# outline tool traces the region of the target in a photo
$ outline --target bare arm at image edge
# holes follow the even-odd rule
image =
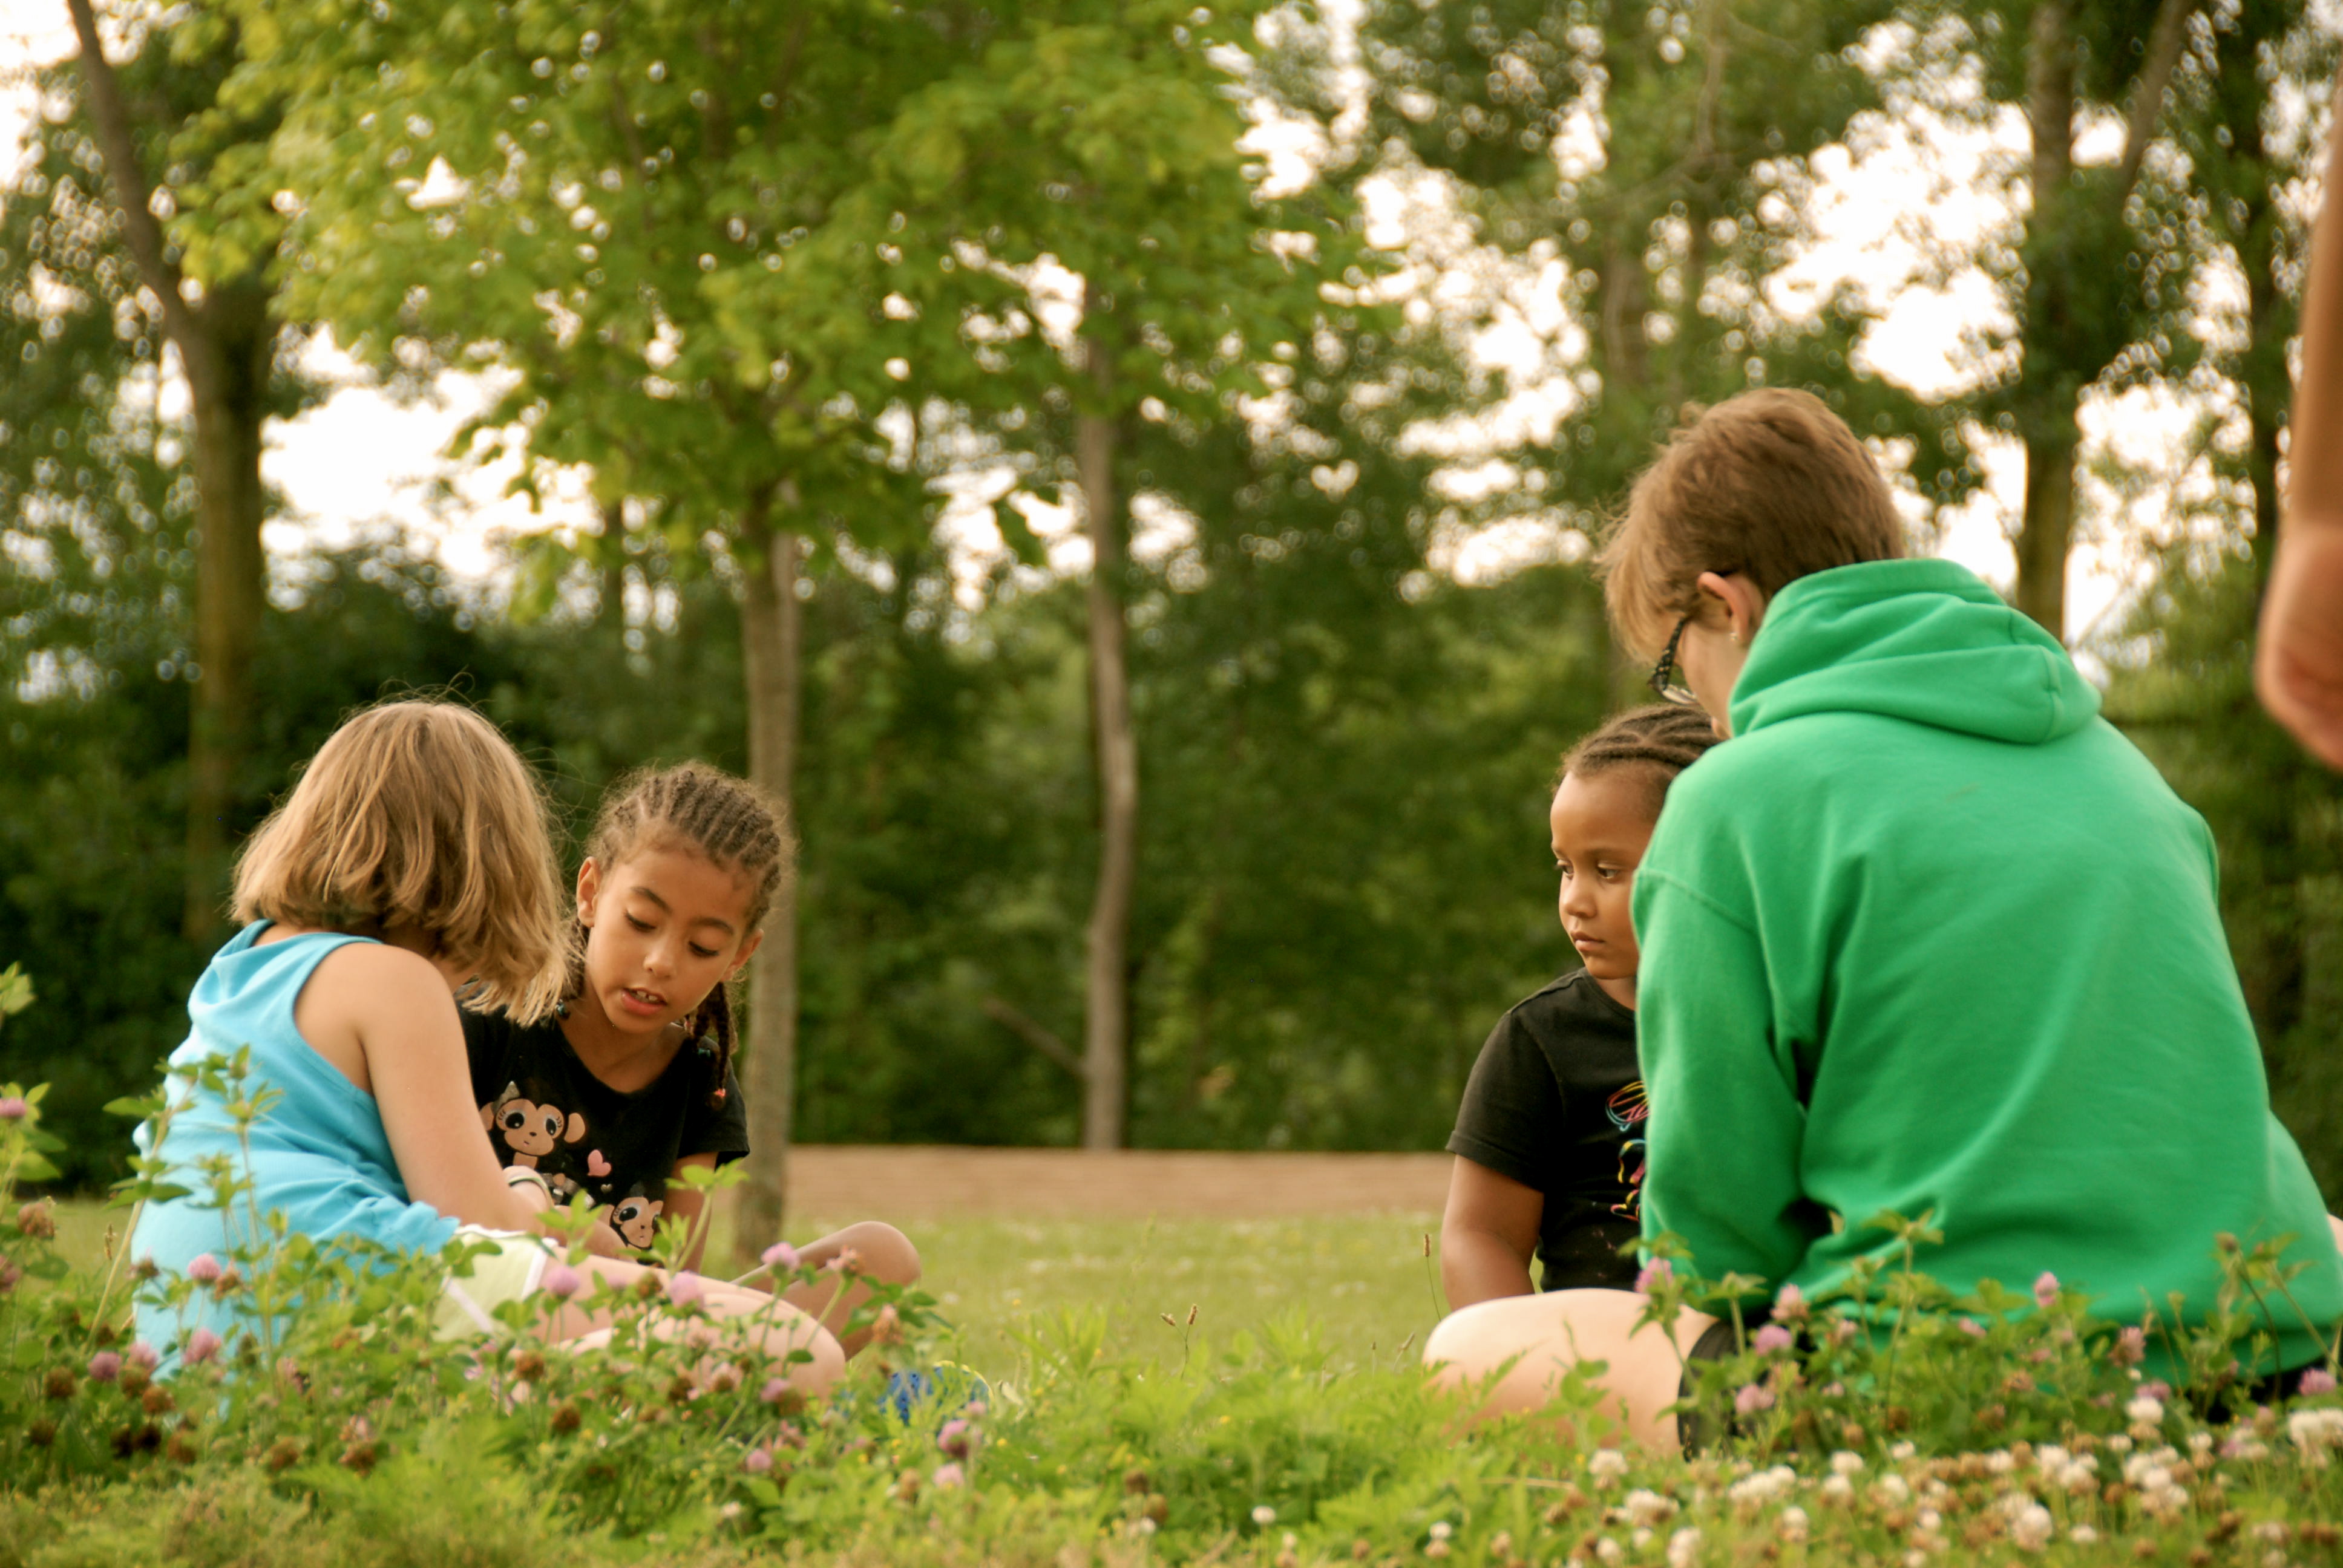
[[[2263,603],[2255,666],[2256,689],[2271,715],[2329,767],[2343,768],[2343,221],[2335,209],[2343,191],[2343,112],[2330,125],[2321,209],[2314,232],[2304,307],[2301,374],[2291,407],[2288,479],[2275,562]],[[2343,81],[2338,81],[2338,109],[2343,110]]]
[[[1460,1155],[1454,1161],[1441,1232],[1440,1258],[1443,1286],[1451,1312],[1491,1299],[1534,1294],[1530,1268],[1539,1237],[1544,1199],[1538,1191]]]

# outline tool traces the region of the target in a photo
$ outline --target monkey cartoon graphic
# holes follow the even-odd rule
[[[609,1223],[630,1247],[641,1251],[650,1247],[654,1239],[656,1221],[664,1208],[663,1201],[649,1199],[638,1184],[626,1198],[610,1211]]]
[[[479,1109],[482,1121],[493,1140],[501,1137],[508,1163],[535,1170],[542,1157],[554,1152],[558,1143],[577,1143],[586,1136],[587,1125],[583,1116],[573,1112],[566,1116],[557,1106],[534,1102],[522,1095],[516,1083],[508,1083],[502,1094]]]

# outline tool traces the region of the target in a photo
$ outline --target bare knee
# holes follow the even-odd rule
[[[849,1226],[836,1234],[834,1240],[855,1250],[860,1260],[860,1271],[874,1282],[905,1287],[920,1280],[922,1265],[915,1246],[901,1231],[882,1221],[866,1221]]]
[[[1553,1313],[1536,1310],[1546,1299],[1502,1297],[1460,1308],[1441,1320],[1426,1338],[1422,1359],[1442,1386],[1452,1387],[1483,1375],[1544,1338]]]
[[[809,1352],[812,1360],[797,1362],[787,1369],[786,1375],[790,1387],[809,1399],[818,1399],[827,1393],[845,1374],[846,1356],[837,1339],[827,1331],[817,1328],[811,1340],[794,1345]]]

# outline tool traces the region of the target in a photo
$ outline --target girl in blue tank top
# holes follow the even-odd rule
[[[568,984],[568,921],[542,796],[529,770],[493,726],[460,704],[401,700],[358,714],[327,739],[286,802],[246,843],[236,869],[234,912],[243,928],[211,961],[190,997],[191,1034],[171,1056],[165,1096],[175,1113],[138,1130],[137,1141],[189,1195],[146,1205],[131,1237],[131,1254],[166,1271],[206,1279],[235,1252],[266,1246],[250,1214],[278,1214],[287,1234],[432,1253],[461,1231],[496,1245],[464,1281],[448,1280],[440,1322],[449,1333],[493,1331],[492,1307],[536,1291],[550,1251],[535,1231],[551,1200],[541,1187],[509,1187],[475,1110],[455,992],[526,1020],[548,1014]],[[824,1390],[842,1371],[842,1353],[827,1330],[759,1292],[703,1282],[703,1304],[717,1316],[769,1316],[762,1336],[770,1353],[812,1352],[784,1373],[808,1394]],[[138,1336],[173,1358],[198,1329],[227,1340],[246,1325],[230,1299],[198,1291],[184,1313],[142,1303]],[[246,1090],[274,1096],[244,1139],[199,1068],[248,1050]],[[589,1346],[604,1336],[608,1320],[583,1294],[554,1318],[552,1334]],[[250,1201],[217,1208],[204,1166],[221,1156],[253,1184]],[[632,1287],[644,1267],[598,1256],[580,1265],[609,1287]]]

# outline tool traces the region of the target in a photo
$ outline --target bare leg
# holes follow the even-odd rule
[[[806,1350],[813,1359],[787,1365],[780,1373],[799,1394],[818,1399],[843,1376],[845,1357],[836,1340],[821,1324],[791,1303],[744,1287],[703,1279],[701,1302],[709,1318],[717,1320],[749,1319],[749,1343],[778,1362],[796,1350]],[[596,1280],[600,1289],[556,1310],[548,1327],[548,1337],[571,1350],[608,1350],[613,1340],[611,1292],[632,1292],[644,1275],[658,1272],[639,1264],[593,1256],[579,1267]],[[657,1339],[669,1342],[688,1337],[695,1322],[662,1309],[651,1312],[647,1331]]]
[[[849,1335],[841,1332],[854,1312],[871,1297],[870,1282],[906,1287],[920,1279],[922,1266],[915,1247],[900,1231],[881,1221],[861,1221],[823,1237],[798,1250],[803,1263],[820,1268],[851,1248],[856,1258],[851,1274],[842,1271],[809,1283],[794,1283],[781,1292],[781,1299],[836,1335],[846,1357],[851,1357],[866,1346],[871,1337],[868,1329]]]
[[[1581,1361],[1603,1361],[1607,1368],[1594,1382],[1609,1394],[1612,1413],[1624,1416],[1630,1434],[1645,1446],[1674,1452],[1678,1442],[1674,1416],[1663,1412],[1679,1398],[1682,1355],[1715,1320],[1689,1309],[1681,1312],[1669,1335],[1657,1324],[1635,1327],[1646,1300],[1635,1292],[1578,1290],[1486,1301],[1454,1312],[1434,1327],[1423,1356],[1443,1387],[1462,1392],[1513,1362],[1487,1392],[1481,1415],[1538,1410],[1552,1398],[1566,1369]]]

